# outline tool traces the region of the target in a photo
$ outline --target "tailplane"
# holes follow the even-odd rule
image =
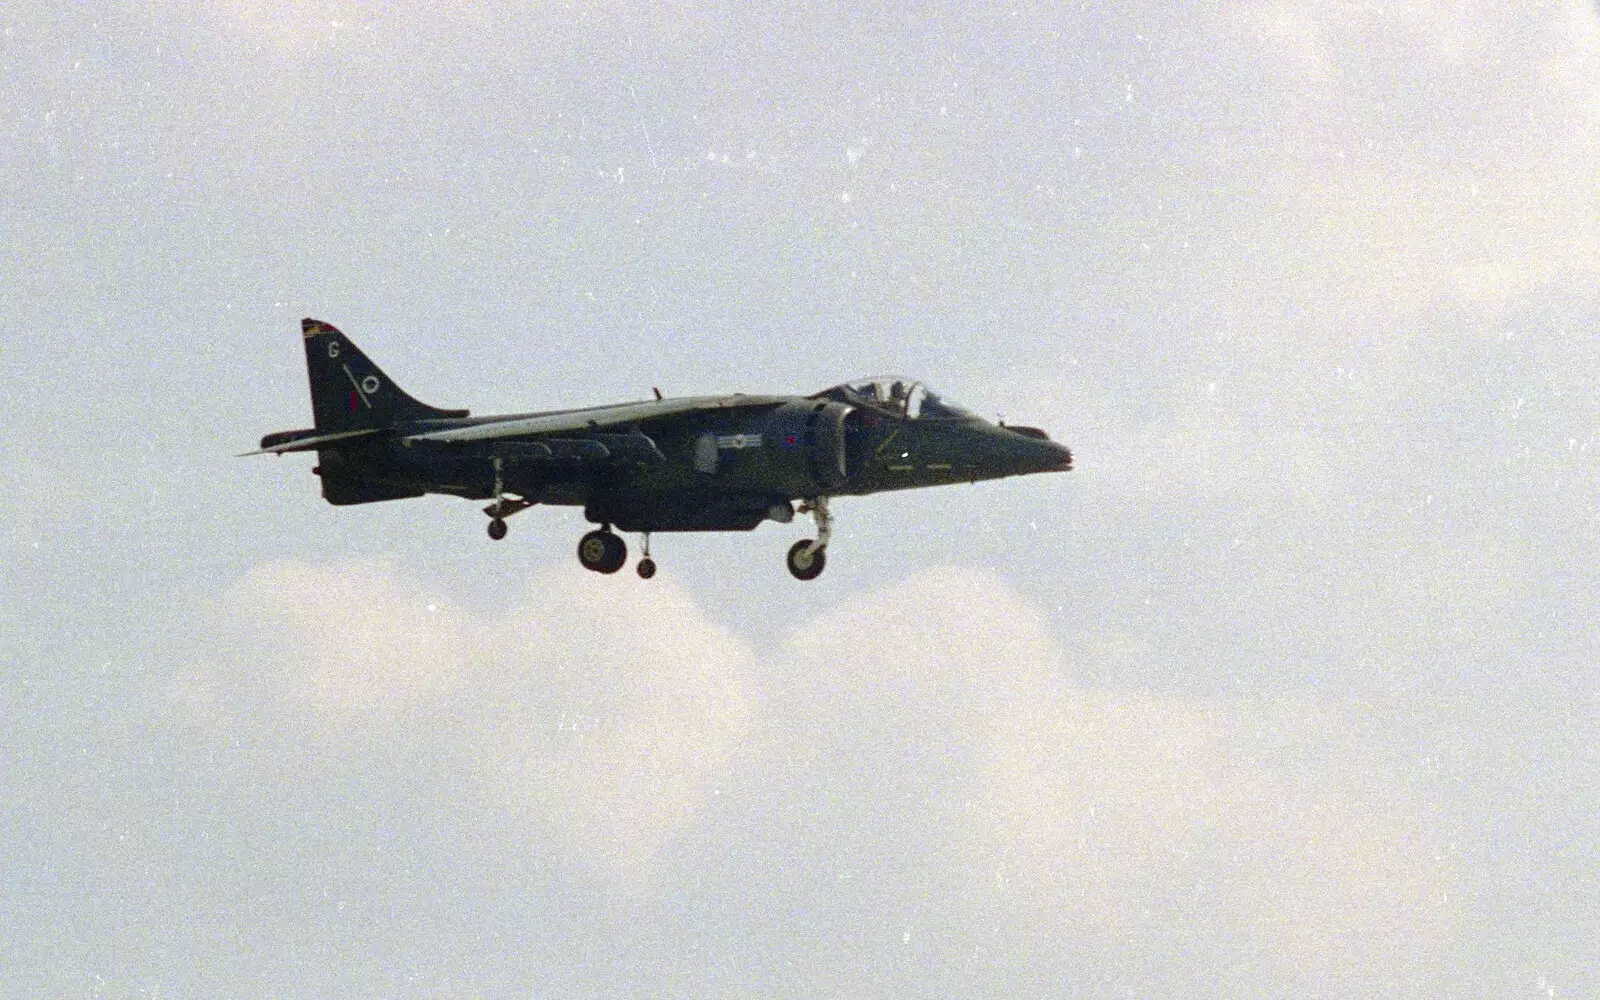
[[[403,391],[349,339],[333,326],[307,317],[302,323],[316,431],[324,434],[387,427],[405,420],[459,418],[469,415],[466,409],[439,409],[420,402]]]

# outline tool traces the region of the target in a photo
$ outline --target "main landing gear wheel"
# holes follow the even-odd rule
[[[580,541],[577,551],[580,562],[585,568],[595,572],[610,574],[617,572],[625,563],[627,554],[625,542],[618,535],[606,530],[596,530],[585,534]]]
[[[507,523],[499,517],[495,517],[490,520],[487,529],[488,536],[492,539],[497,541],[505,538],[508,531]]]
[[[824,570],[826,563],[825,548],[820,546],[813,547],[815,543],[811,540],[802,540],[797,542],[789,549],[786,560],[789,571],[797,580],[808,581],[817,578]]]

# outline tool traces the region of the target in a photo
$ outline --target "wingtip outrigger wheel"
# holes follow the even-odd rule
[[[657,568],[656,564],[650,556],[650,532],[642,532],[643,556],[635,568],[640,579],[651,579],[656,574]]]
[[[504,497],[504,487],[502,475],[503,459],[496,455],[492,460],[494,474],[493,491],[494,503],[484,511],[491,517],[487,530],[489,538],[496,541],[502,540],[507,534],[508,529],[504,520],[506,504]]]
[[[490,538],[497,541],[506,537],[508,529],[504,519],[532,506],[536,502],[523,497],[514,499],[505,497],[501,473],[503,461],[497,456],[493,461],[495,475],[493,492],[494,502],[483,508],[484,513],[491,518],[487,531]]]

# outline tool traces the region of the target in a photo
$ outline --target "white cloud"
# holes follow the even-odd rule
[[[508,608],[488,616],[457,606],[442,594],[413,583],[392,563],[367,563],[328,567],[282,562],[257,567],[228,592],[229,602],[276,654],[278,693],[292,712],[307,705],[324,733],[338,741],[348,729],[375,729],[398,741],[434,744],[470,768],[460,779],[479,788],[486,801],[527,817],[589,862],[618,872],[638,870],[704,799],[749,722],[749,650],[725,630],[710,623],[670,578],[624,589],[577,570],[540,572]]]
[[[785,677],[805,691],[780,717],[763,720],[770,743],[789,752],[785,785],[829,757],[840,726],[859,727],[889,744],[909,740],[932,775],[917,785],[941,787],[940,775],[977,757],[979,767],[951,792],[966,803],[928,812],[957,845],[940,889],[947,905],[1005,919],[1010,946],[1020,951],[1063,949],[1122,953],[1146,975],[1161,967],[1191,986],[1205,976],[1272,993],[1348,995],[1439,980],[1460,905],[1449,902],[1453,870],[1427,820],[1429,806],[1392,777],[1386,753],[1352,725],[1360,711],[1289,699],[1200,699],[1141,692],[1106,693],[1068,683],[1095,665],[1070,663],[1050,638],[1037,610],[994,576],[944,569],[914,579],[809,623],[791,645]],[[830,774],[830,795],[866,804],[879,790],[864,776]]]
[[[338,718],[340,725],[375,716],[392,721],[417,702],[439,698],[467,679],[468,670],[480,659],[479,638],[468,616],[442,596],[403,578],[392,564],[378,562],[332,567],[281,561],[256,567],[227,593],[231,604],[266,627],[259,637],[278,647],[282,658],[281,693]]]
[[[842,888],[916,907],[915,934],[935,933],[952,954],[982,943],[1028,956],[1062,948],[1089,955],[1123,954],[1149,986],[1215,976],[1308,995],[1383,987],[1435,977],[1455,923],[1450,867],[1426,820],[1428,806],[1392,777],[1385,749],[1363,736],[1350,710],[1289,699],[1208,699],[1084,688],[1070,678],[1099,670],[1063,655],[1039,610],[991,574],[942,569],[856,599],[801,626],[775,656],[756,658],[670,581],[605,580],[576,570],[540,574],[509,608],[490,615],[456,608],[385,563],[322,567],[280,563],[259,567],[229,592],[232,605],[276,639],[282,710],[315,720],[334,739],[351,728],[455,761],[486,807],[532,827],[635,891],[653,893],[682,878],[761,882],[768,866],[814,855],[792,842],[816,835],[830,864],[865,872],[870,858],[901,856],[897,869]],[[663,871],[653,861],[667,842],[695,831],[709,802],[725,788],[717,815],[757,847],[736,862],[756,869],[685,873],[682,864],[718,864],[703,854]],[[789,828],[755,807],[773,795],[822,811]],[[1084,641],[1078,655],[1125,655],[1115,643]]]
[[[513,806],[532,804],[582,852],[624,868],[638,868],[674,833],[682,829],[711,794],[751,723],[754,701],[749,647],[708,619],[683,590],[669,579],[654,579],[646,589],[573,569],[538,575],[515,610],[491,629],[496,661],[474,699],[462,707],[478,719],[468,724],[480,768]]]

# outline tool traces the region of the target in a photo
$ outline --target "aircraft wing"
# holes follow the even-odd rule
[[[531,437],[577,431],[607,430],[678,414],[708,410],[777,405],[784,401],[784,397],[735,395],[723,397],[691,397],[640,402],[488,420],[467,425],[410,435],[401,440],[409,442],[465,443]]]

